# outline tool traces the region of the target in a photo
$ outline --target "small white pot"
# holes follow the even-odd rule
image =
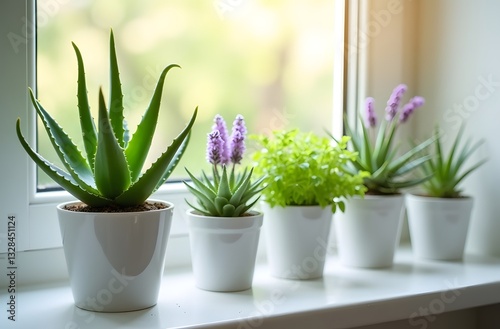
[[[73,296],[77,307],[91,311],[108,312],[123,312],[143,309],[156,305],[164,267],[166,249],[174,206],[168,202],[149,200],[166,204],[168,208],[150,211],[114,213],[95,213],[70,211],[63,208],[68,204],[80,202],[63,203],[57,206],[60,227]]]
[[[205,290],[223,292],[240,291],[250,289],[252,285],[256,256],[263,216],[261,212],[251,211],[251,216],[235,217],[211,217],[198,214],[193,210],[187,210],[193,271],[197,288]]]
[[[335,227],[339,259],[342,264],[346,266],[368,268],[378,268],[389,267],[393,265],[395,250],[400,241],[402,222],[404,210],[404,195],[398,195],[383,196],[373,195],[366,195],[364,198],[354,197],[346,201],[346,209],[344,213],[338,211],[335,216]]]
[[[264,224],[266,239],[266,246],[268,262],[272,276],[288,279],[311,279],[321,277],[323,273],[326,256],[328,249],[328,241],[332,215],[331,208],[327,207],[323,209],[319,206],[303,206],[271,207],[263,201],[261,207],[266,216],[266,220]]]
[[[463,258],[464,250],[473,203],[473,199],[469,197],[451,199],[447,198],[438,198],[413,195],[409,194],[406,198],[407,210],[412,248],[415,256],[421,258],[437,260],[458,260]]]

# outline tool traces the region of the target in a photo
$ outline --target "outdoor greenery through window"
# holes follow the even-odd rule
[[[190,117],[195,107],[199,105],[199,112],[188,149],[171,179],[186,178],[185,167],[194,173],[209,167],[205,160],[206,135],[216,114],[221,114],[230,122],[240,112],[245,118],[249,133],[269,134],[276,129],[297,127],[302,130],[322,133],[324,128],[330,129],[332,118],[332,82],[334,54],[333,35],[333,0],[296,0],[251,1],[217,0],[213,1],[185,0],[162,1],[158,0],[37,0],[37,79],[38,97],[43,105],[83,150],[79,128],[76,93],[77,73],[76,59],[71,41],[78,46],[84,58],[89,99],[94,114],[97,110],[98,89],[101,85],[106,96],[109,92],[109,30],[114,30],[124,98],[125,113],[132,134],[149,102],[157,80],[163,68],[172,63],[180,65],[182,69],[171,69],[166,79],[159,122],[148,163],[154,161],[166,147],[163,141],[169,141],[177,135]],[[41,154],[53,162],[57,157],[39,123],[38,146]],[[38,188],[43,189],[55,185],[44,173],[38,172]],[[247,145],[250,153],[253,145]]]

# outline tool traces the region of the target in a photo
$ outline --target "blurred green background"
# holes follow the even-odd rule
[[[194,173],[209,167],[205,159],[206,134],[211,130],[213,117],[217,114],[223,115],[230,131],[232,122],[237,114],[245,116],[249,134],[268,134],[277,129],[297,127],[305,131],[316,131],[321,134],[324,128],[330,129],[332,116],[333,27],[333,0],[256,0],[252,1],[236,0],[201,1],[197,0],[169,1],[161,0],[71,0],[67,1],[38,0],[37,71],[38,99],[83,150],[79,128],[76,93],[77,73],[76,59],[71,42],[78,46],[84,59],[90,103],[96,114],[98,88],[102,86],[106,96],[109,92],[109,30],[114,31],[124,97],[125,115],[132,133],[149,103],[157,80],[163,68],[172,63],[178,64],[183,68],[171,70],[166,79],[158,128],[146,168],[156,159],[187,122],[195,107],[199,105],[199,114],[188,149],[171,179],[178,180],[186,177],[184,166]],[[56,162],[57,158],[46,136],[43,126],[39,125],[38,148],[45,157]],[[41,189],[55,185],[44,173],[39,173],[38,185]],[[254,146],[248,141],[247,147],[249,154]]]

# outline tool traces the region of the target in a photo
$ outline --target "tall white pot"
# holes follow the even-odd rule
[[[322,208],[318,206],[303,206],[271,207],[263,201],[261,208],[266,215],[266,220],[264,224],[266,239],[266,251],[271,274],[276,277],[291,279],[311,279],[321,277],[323,273],[328,246],[328,240],[332,216],[331,207]]]
[[[77,307],[91,311],[108,312],[121,312],[138,310],[150,307],[157,303],[165,261],[165,255],[174,206],[168,202],[149,200],[153,202],[160,202],[167,205],[166,209],[139,212],[105,213],[78,212],[65,210],[66,203],[57,206],[60,227],[73,296]]]
[[[344,213],[338,211],[335,216],[335,227],[339,260],[344,265],[353,267],[372,268],[380,268],[392,266],[396,247],[399,244],[404,210],[404,195],[398,195],[382,196],[374,195],[367,195],[363,198],[353,197],[346,202],[346,209]]]
[[[473,199],[469,197],[451,199],[428,197],[408,194],[406,197],[407,210],[412,248],[415,256],[421,258],[439,260],[458,260],[463,258],[464,250],[473,203]]]
[[[239,291],[250,289],[252,285],[256,256],[261,228],[263,220],[263,213],[251,211],[249,216],[237,217],[213,217],[200,215],[193,210],[187,210],[193,271],[197,287],[204,290],[224,292]]]

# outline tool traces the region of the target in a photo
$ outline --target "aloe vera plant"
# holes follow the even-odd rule
[[[121,207],[140,205],[167,179],[180,160],[188,144],[191,130],[196,118],[197,112],[196,108],[189,122],[171,144],[146,171],[142,172],[143,166],[151,145],[158,119],[163,87],[166,76],[170,69],[180,66],[175,64],[169,65],[162,71],[153,94],[151,101],[134,134],[130,137],[127,123],[123,115],[123,97],[113,33],[111,30],[110,37],[110,100],[107,108],[102,90],[99,90],[98,113],[97,127],[92,117],[88,99],[83,59],[78,47],[73,43],[77,59],[78,71],[77,93],[79,114],[85,155],[81,152],[73,141],[43,107],[30,90],[31,101],[46,130],[54,149],[64,165],[65,170],[51,163],[30,147],[21,131],[20,119],[17,120],[16,129],[17,135],[25,151],[42,170],[59,185],[85,204],[92,207],[101,207],[110,205]]]

